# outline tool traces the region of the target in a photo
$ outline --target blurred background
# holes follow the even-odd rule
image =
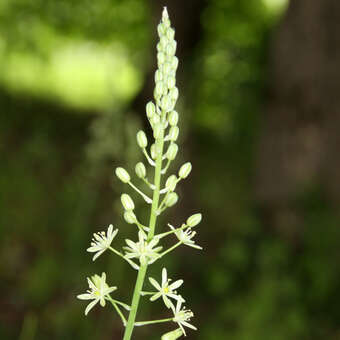
[[[176,33],[180,63],[178,74],[181,152],[172,171],[187,160],[193,163],[193,173],[180,187],[180,202],[159,222],[159,230],[168,222],[177,225],[196,212],[202,212],[204,218],[198,229],[197,243],[204,247],[203,253],[184,246],[162,263],[157,262],[149,271],[157,279],[164,263],[171,277],[184,279],[183,293],[196,316],[192,321],[200,330],[189,334],[189,339],[216,340],[235,340],[340,339],[339,203],[340,199],[339,147],[340,143],[340,2],[328,0],[173,0],[166,2],[138,0],[1,0],[0,5],[0,286],[0,338],[25,340],[122,339],[120,319],[110,310],[97,307],[85,318],[85,304],[74,297],[87,289],[86,276],[107,271],[109,284],[119,286],[117,297],[129,302],[137,273],[115,256],[102,255],[94,264],[86,251],[93,232],[104,230],[110,222],[120,229],[117,246],[121,247],[126,237],[134,238],[135,230],[124,222],[119,198],[122,190],[138,198],[112,174],[116,166],[123,166],[131,173],[142,156],[135,143],[135,134],[141,127],[150,133],[145,117],[145,105],[153,95],[153,74],[156,68],[156,26],[160,19],[162,6],[167,5]],[[136,329],[135,339],[159,339],[161,334],[172,329],[173,324]],[[165,315],[161,304],[143,305],[139,319],[147,320]],[[137,208],[142,219],[148,214],[139,199]]]

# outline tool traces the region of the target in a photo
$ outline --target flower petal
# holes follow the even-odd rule
[[[160,291],[161,289],[161,287],[157,281],[151,277],[149,277],[149,280],[152,285],[158,290]]]
[[[93,301],[86,307],[85,311],[85,315],[87,315],[92,308],[97,304],[99,300],[97,299]]]
[[[172,290],[176,290],[178,288],[182,285],[184,281],[182,280],[178,280],[169,285],[169,288]]]

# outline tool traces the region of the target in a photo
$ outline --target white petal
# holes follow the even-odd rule
[[[127,244],[131,249],[135,250],[139,249],[138,248],[135,242],[132,241],[128,239],[125,240]]]
[[[176,290],[178,288],[182,285],[184,281],[182,280],[178,280],[169,285],[169,288],[172,290]]]
[[[97,304],[99,300],[97,299],[93,301],[86,307],[85,311],[85,315],[87,315],[90,310]]]
[[[180,322],[185,326],[194,330],[197,330],[197,328],[191,324],[185,321]]]
[[[162,294],[163,293],[159,292],[155,294],[152,296],[151,295],[150,301],[154,301],[158,299]]]
[[[149,280],[152,285],[158,290],[160,291],[161,289],[161,287],[157,281],[151,277],[149,277]]]
[[[104,253],[105,250],[106,249],[102,250],[96,253],[93,257],[93,261],[95,261],[100,255]]]
[[[110,224],[107,231],[107,235],[109,238],[112,234],[113,229],[113,225],[111,224]]]
[[[100,245],[94,245],[96,246],[92,246],[88,248],[87,247],[87,252],[96,252],[100,250],[102,250],[102,246]]]
[[[164,287],[166,285],[167,281],[167,272],[166,268],[163,268],[162,271],[162,287]]]
[[[200,246],[195,244],[191,244],[185,243],[187,245],[194,248],[201,250],[204,249]]]
[[[92,294],[86,293],[78,295],[77,294],[77,298],[81,300],[87,300],[95,298],[91,295]]]

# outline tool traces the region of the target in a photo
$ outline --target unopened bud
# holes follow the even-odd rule
[[[157,158],[156,145],[154,144],[152,144],[150,150],[151,155],[152,159],[156,160],[155,159]]]
[[[156,109],[154,103],[150,101],[150,102],[147,103],[146,108],[146,112],[147,116],[149,119],[156,113]]]
[[[129,211],[134,210],[135,206],[133,201],[131,197],[127,194],[125,194],[125,193],[121,195],[121,202],[125,210]]]
[[[164,204],[168,207],[170,207],[176,204],[178,200],[178,196],[175,192],[171,192],[166,198]]]
[[[160,70],[157,70],[155,73],[155,83],[157,83],[163,80],[163,76]]]
[[[167,83],[167,87],[170,89],[174,88],[176,83],[176,81],[175,77],[171,76],[169,78],[168,76]]]
[[[176,187],[177,183],[177,177],[175,175],[171,175],[167,180],[165,186],[168,190],[169,191],[174,191]]]
[[[169,140],[172,141],[176,141],[178,137],[179,133],[179,128],[176,126],[172,126],[169,131]]]
[[[165,61],[165,54],[162,52],[158,52],[157,55],[158,66],[162,65]]]
[[[154,125],[153,130],[153,134],[155,139],[159,139],[162,138],[163,134],[163,127],[161,123],[158,123]]]
[[[202,218],[202,214],[198,213],[196,214],[195,214],[191,216],[187,219],[186,223],[189,227],[193,227],[197,225],[201,222]]]
[[[176,126],[178,122],[178,113],[175,111],[171,111],[168,117],[168,121],[171,126]]]
[[[163,36],[161,37],[160,38],[160,43],[163,51],[164,51],[168,43],[168,41],[167,37]]]
[[[157,27],[158,32],[159,36],[161,36],[165,34],[167,34],[167,30],[166,29],[162,23],[160,23]]]
[[[163,82],[158,82],[155,87],[154,94],[155,98],[160,98],[162,95],[164,90],[164,86]]]
[[[185,179],[190,173],[192,169],[192,166],[190,162],[186,162],[188,163],[183,164],[180,169],[179,172],[179,177]]]
[[[178,328],[174,330],[166,333],[162,335],[161,340],[176,340],[182,336],[183,334],[183,333],[181,329],[182,328]]]
[[[175,56],[173,56],[171,60],[171,67],[175,70],[177,69],[179,61],[177,57]]]
[[[170,98],[168,97],[170,96],[163,96],[161,102],[161,106],[163,111],[168,112],[171,108],[172,103]]]
[[[170,63],[169,62],[165,62],[167,63],[164,63],[162,67],[162,71],[163,75],[169,76],[167,75],[170,75],[172,72],[172,68]]]
[[[137,134],[137,141],[138,145],[142,148],[145,148],[146,147],[148,143],[147,138],[144,132],[145,131],[140,130]]]
[[[130,176],[128,172],[123,168],[121,167],[117,167],[115,171],[116,176],[124,183],[128,183],[130,180]]]
[[[132,212],[134,211],[128,210],[130,211],[125,211],[124,214],[124,218],[127,223],[132,224],[136,222],[136,217],[134,213]]]
[[[175,101],[177,101],[179,94],[178,88],[177,87],[173,87],[170,91],[169,94],[172,100],[173,99]]]
[[[173,28],[168,28],[166,31],[166,35],[169,41],[173,40],[175,35],[175,32]]]
[[[140,178],[144,178],[146,174],[146,169],[143,163],[141,162],[140,162],[136,164],[135,169],[136,175]]]
[[[167,151],[166,156],[168,159],[169,160],[174,160],[177,154],[178,150],[178,145],[174,143],[175,144],[170,144],[170,145]]]
[[[167,56],[173,56],[175,53],[175,49],[174,47],[175,45],[171,43],[169,43],[166,47],[165,52]]]
[[[153,126],[160,123],[160,117],[156,114],[152,117],[151,122],[152,126]]]

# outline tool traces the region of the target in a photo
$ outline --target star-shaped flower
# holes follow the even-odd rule
[[[191,228],[187,228],[186,230],[181,229],[174,232],[174,233],[178,239],[180,241],[184,244],[191,247],[198,249],[203,249],[202,247],[194,243],[196,242],[191,239],[196,235],[196,232],[191,230]],[[171,230],[177,230],[172,225],[168,224]]]
[[[176,309],[172,306],[171,308],[174,314],[174,316],[173,321],[177,323],[181,329],[184,335],[186,336],[185,330],[183,326],[190,328],[194,330],[197,330],[197,328],[188,322],[191,318],[192,317],[194,316],[192,311],[190,310],[186,310],[184,306],[182,309],[182,300],[178,300],[177,302]]]
[[[154,279],[150,276],[149,279],[150,283],[159,291],[152,296],[151,296],[150,300],[153,301],[157,300],[158,298],[162,296],[164,302],[167,307],[169,308],[173,305],[171,301],[168,297],[172,298],[178,301],[181,300],[184,302],[183,298],[179,295],[177,295],[175,290],[180,287],[183,283],[183,280],[178,280],[170,284],[168,283],[172,280],[167,278],[167,270],[163,267],[162,274],[162,281],[161,285]]]
[[[134,242],[126,238],[126,242],[129,247],[124,247],[126,253],[125,258],[127,259],[138,258],[142,265],[147,263],[150,264],[156,261],[160,256],[158,252],[162,250],[162,246],[154,247],[159,243],[159,238],[155,237],[149,242],[146,241],[146,235],[146,234],[140,230],[138,234],[139,238],[139,242]]]
[[[106,275],[103,271],[102,276],[97,275],[97,274],[87,279],[89,287],[87,293],[78,295],[77,298],[83,300],[95,300],[91,302],[88,305],[85,310],[85,315],[87,315],[90,310],[99,302],[102,307],[104,307],[106,303],[105,298],[109,294],[117,289],[114,285],[113,287],[109,287],[106,282]]]
[[[91,245],[92,246],[87,249],[88,252],[94,252],[95,254],[93,257],[93,261],[97,258],[109,248],[114,238],[117,234],[118,233],[118,229],[113,230],[113,226],[114,225],[110,224],[106,233],[106,235],[104,231],[96,233],[93,234]]]

